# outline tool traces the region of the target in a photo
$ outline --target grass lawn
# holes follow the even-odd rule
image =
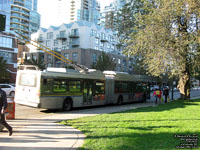
[[[165,150],[163,149],[169,150],[176,149],[176,146],[181,146],[181,143],[185,144],[194,144],[197,138],[193,137],[182,137],[182,142],[180,136],[191,136],[195,134],[199,137],[197,145],[200,146],[200,99],[196,100],[190,101],[177,100],[170,103],[158,105],[158,107],[152,107],[140,108],[128,111],[116,113],[109,114],[105,114],[92,117],[85,117],[78,119],[65,121],[61,122],[66,125],[70,125],[82,131],[86,136],[84,144],[80,149],[91,150]],[[187,139],[193,139],[193,142],[183,141]],[[178,137],[174,137],[177,135]]]

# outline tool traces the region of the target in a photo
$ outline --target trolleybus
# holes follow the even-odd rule
[[[88,73],[84,74],[72,69],[58,68],[48,68],[44,71],[34,70],[18,70],[17,74],[16,85],[15,101],[16,103],[39,108],[50,109],[60,109],[64,111],[69,110],[76,107],[93,106],[97,105],[116,104],[122,104],[127,102],[131,102],[138,101],[145,102],[150,92],[148,79],[141,76],[136,76],[125,73],[116,72],[112,71],[105,71],[103,72],[95,70],[88,70]]]

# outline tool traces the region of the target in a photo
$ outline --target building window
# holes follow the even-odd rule
[[[111,44],[111,49],[114,50],[114,45]]]
[[[47,67],[52,67],[54,65],[51,63],[47,63]]]
[[[12,38],[4,37],[0,37],[0,47],[12,48]]]
[[[48,32],[47,35],[47,39],[52,39],[53,37],[53,32]]]
[[[63,45],[62,50],[65,50],[69,48],[67,46],[64,46]]]
[[[72,59],[75,63],[76,62],[78,61],[78,54],[79,53],[76,52],[72,53]]]
[[[78,35],[78,29],[72,29],[71,32],[72,35]]]
[[[67,44],[67,40],[62,40],[62,45],[66,45]]]
[[[97,54],[92,54],[92,62],[94,66],[97,62]]]
[[[5,59],[7,63],[13,63],[13,60],[14,56],[13,55],[15,54],[8,52],[1,52],[0,50],[0,56],[3,57],[4,61]]]
[[[49,47],[50,47],[50,41],[46,41],[46,46]]]
[[[68,59],[69,59],[69,53],[64,53],[64,57]]]
[[[99,39],[97,38],[95,38],[95,44],[99,45]]]
[[[60,36],[62,37],[63,35],[63,38],[66,34],[66,32],[64,31],[60,31]]]
[[[59,51],[58,47],[56,47],[55,46],[54,51]]]
[[[52,55],[48,54],[47,56],[47,60],[50,61],[54,60],[53,59]]]
[[[54,40],[54,46],[58,46],[58,40]]]
[[[105,34],[103,33],[101,33],[101,39],[105,39]]]
[[[91,36],[95,36],[97,32],[97,31],[92,29],[91,32]]]
[[[95,50],[99,50],[99,46],[95,46]]]
[[[110,49],[110,44],[107,44],[107,49]]]
[[[123,60],[123,66],[126,66],[127,64],[126,60]]]
[[[121,59],[118,59],[118,64],[121,64]]]

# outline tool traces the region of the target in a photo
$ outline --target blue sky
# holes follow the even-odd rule
[[[50,25],[57,26],[61,25],[63,23],[68,23],[69,21],[67,15],[66,10],[69,5],[70,0],[38,0],[38,12],[40,13],[41,17],[41,27],[48,28]],[[101,9],[110,4],[113,0],[97,0],[100,2],[101,8]],[[59,12],[58,9],[63,10],[61,11],[65,13],[63,13]],[[61,4],[64,3],[65,5]]]

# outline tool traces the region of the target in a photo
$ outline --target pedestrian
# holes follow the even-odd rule
[[[165,96],[165,103],[167,103],[167,101],[169,94],[169,90],[166,86],[163,91],[163,95]]]
[[[0,124],[2,124],[6,129],[7,127],[8,133],[9,131],[9,136],[11,136],[13,131],[11,126],[9,125],[8,124],[5,119],[5,111],[7,107],[7,99],[5,91],[3,91],[0,87]]]
[[[160,100],[160,90],[156,89],[153,94],[154,97],[155,95],[155,104],[157,104],[158,97]]]

